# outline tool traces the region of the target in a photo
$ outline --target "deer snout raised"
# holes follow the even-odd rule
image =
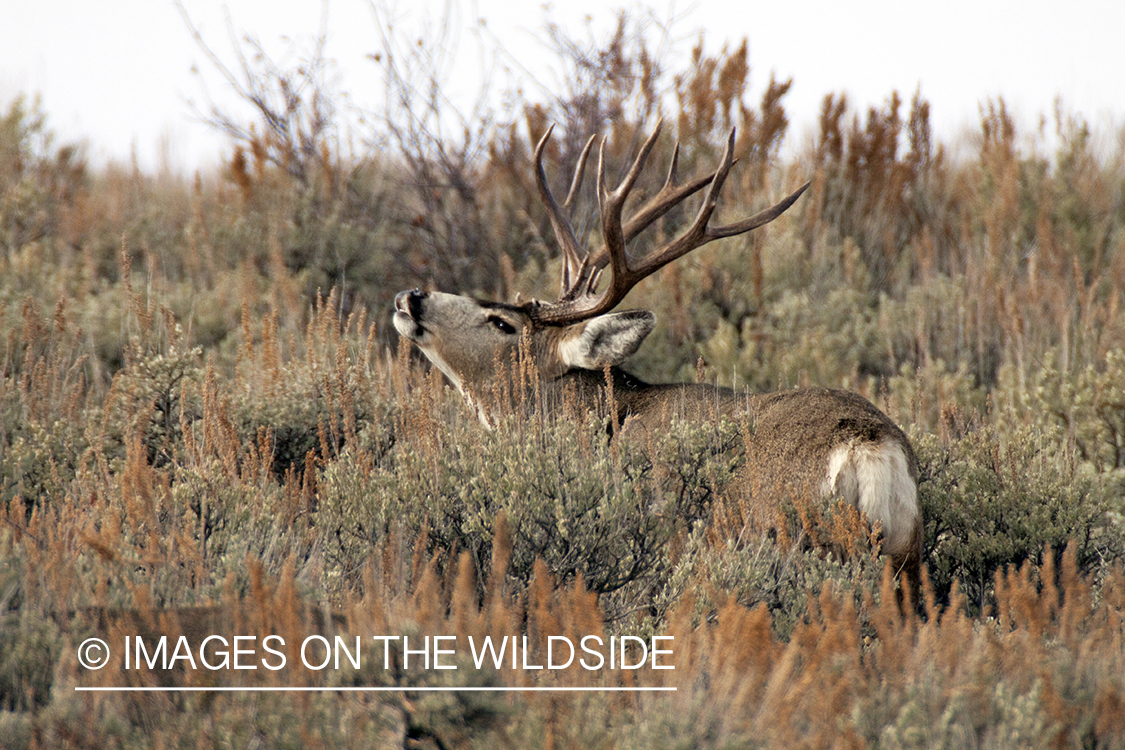
[[[395,313],[393,319],[394,326],[401,336],[414,340],[420,339],[424,332],[421,322],[422,318],[422,306],[426,293],[416,288],[411,290],[401,292],[395,296]]]
[[[421,301],[427,294],[414,287],[414,289],[398,293],[395,298],[395,306],[398,311],[405,312],[413,317],[419,312]]]

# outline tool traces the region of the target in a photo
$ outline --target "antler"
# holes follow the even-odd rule
[[[552,226],[563,253],[563,265],[560,298],[566,294],[583,263],[584,256],[568,219],[558,205],[546,182],[546,177],[542,162],[542,153],[555,125],[551,124],[538,143],[535,150],[536,182],[541,198],[547,209]],[[596,137],[592,134],[581,152],[569,192],[562,207],[569,207],[581,183],[589,153]]]
[[[537,185],[564,256],[564,262],[559,301],[552,303],[535,303],[529,307],[529,314],[539,322],[548,325],[564,325],[597,316],[612,310],[636,284],[669,263],[713,240],[748,232],[775,219],[791,206],[811,184],[806,183],[774,206],[737,223],[715,227],[708,226],[723,184],[735,161],[732,155],[736,131],[732,128],[719,166],[714,172],[681,185],[676,181],[679,147],[677,142],[667,178],[662,189],[623,223],[623,207],[658,137],[661,127],[658,123],[619,186],[611,192],[607,189],[605,175],[605,138],[599,150],[597,185],[604,245],[593,253],[582,253],[569,221],[547,187],[541,156],[554,126],[549,127],[535,149]],[[657,219],[706,185],[707,190],[700,208],[691,226],[680,236],[646,256],[631,262],[626,253],[626,244]],[[579,186],[593,140],[592,136],[581,154],[564,207],[569,206]],[[611,269],[611,282],[599,295],[596,288],[606,265]]]

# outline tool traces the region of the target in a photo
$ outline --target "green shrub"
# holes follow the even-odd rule
[[[1125,557],[1125,537],[1118,521],[1121,513],[1121,484],[1079,462],[1073,450],[1032,427],[1003,430],[993,425],[963,424],[964,433],[943,441],[935,435],[914,432],[911,437],[921,468],[920,502],[926,525],[924,556],[938,595],[945,598],[956,580],[976,612],[982,612],[993,602],[993,579],[998,572],[1029,560],[1041,563],[1044,550],[1060,551],[1069,543],[1074,546],[1081,571],[1095,571]]]
[[[873,549],[857,550],[845,559],[819,548],[809,548],[799,536],[794,542],[784,544],[771,536],[710,539],[704,530],[698,528],[691,535],[656,601],[656,611],[667,612],[684,596],[690,592],[701,620],[709,618],[731,599],[750,609],[762,603],[769,611],[775,634],[782,640],[789,639],[795,626],[806,618],[810,600],[828,584],[843,597],[851,597],[858,609],[868,596],[877,598],[885,561]]]
[[[1125,350],[1118,348],[1108,351],[1102,359],[1079,368],[1067,367],[1058,349],[1052,348],[1046,352],[1040,366],[1024,376],[1014,366],[1003,369],[996,399],[1005,407],[1007,415],[1023,415],[1056,441],[1073,444],[1077,459],[1089,463],[1097,472],[1111,472],[1125,469]]]
[[[609,443],[602,421],[591,418],[582,424],[562,420],[544,425],[507,422],[488,432],[471,423],[440,436],[442,447],[407,443],[397,447],[388,466],[360,474],[341,461],[328,466],[319,474],[320,503],[317,521],[331,541],[329,556],[344,570],[354,570],[400,524],[405,525],[407,538],[421,535],[435,555],[469,551],[482,581],[487,580],[494,529],[500,513],[506,517],[513,543],[509,574],[526,585],[539,558],[563,584],[580,575],[587,589],[607,596],[609,611],[620,615],[649,603],[648,591],[661,585],[671,570],[670,544],[708,514],[714,493],[729,482],[738,463],[738,433],[734,426],[679,423],[667,434],[646,440]]]

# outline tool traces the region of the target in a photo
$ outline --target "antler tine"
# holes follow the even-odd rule
[[[587,264],[588,274],[601,269],[606,263],[602,256],[608,254],[613,276],[611,289],[618,285],[618,279],[627,277],[629,272],[626,254],[627,239],[622,224],[622,213],[625,202],[643,169],[649,155],[659,137],[663,122],[659,120],[651,135],[646,139],[633,163],[619,185],[611,192],[607,190],[605,170],[605,150],[607,141],[604,137],[599,150],[597,188],[605,245],[597,258],[590,258]]]
[[[625,221],[622,231],[626,245],[655,221],[691,195],[711,183],[714,173],[699,177],[682,186],[677,184],[677,174],[680,145],[678,140],[673,149],[672,161],[662,189]],[[662,125],[662,119],[646,141],[620,186],[611,195],[606,188],[604,152],[605,140],[599,150],[598,183],[599,207],[604,220],[613,213],[611,229],[621,222],[620,215],[629,192],[641,172],[649,154],[658,139]],[[586,255],[577,274],[573,275],[568,290],[561,295],[559,301],[569,301],[590,293],[584,290],[596,287],[594,273],[606,267],[611,261],[608,242],[595,251]],[[592,138],[587,144],[587,149],[592,143]],[[612,210],[605,210],[608,204]]]
[[[732,127],[720,164],[708,187],[696,218],[685,233],[659,250],[644,258],[632,272],[639,279],[645,278],[669,263],[714,240],[748,232],[775,219],[791,206],[809,186],[811,182],[806,183],[775,205],[743,221],[719,227],[711,227],[709,223],[718,202],[718,196],[727,177],[736,160],[732,157],[736,132]]]
[[[654,222],[683,201],[711,183],[714,177],[714,172],[698,177],[683,185],[677,185],[678,161],[680,146],[678,140],[674,147],[671,164],[664,184],[660,191],[642,206],[624,222],[624,235],[626,244],[630,242]],[[609,262],[607,249],[604,245],[589,255],[589,263],[598,268],[604,268]],[[737,164],[738,160],[734,159],[733,163]]]
[[[569,207],[580,187],[584,175],[584,171],[590,151],[596,139],[596,134],[592,134],[588,139],[580,155],[573,179],[565,201],[564,200],[563,207]]]
[[[555,125],[551,124],[539,141],[534,152],[536,183],[540,197],[546,208],[554,232],[563,254],[563,266],[560,284],[560,299],[564,297],[572,290],[587,264],[588,254],[579,245],[570,222],[559,206],[548,186],[542,160],[544,150]],[[593,139],[592,137],[582,152],[572,185],[564,205],[569,206],[579,184]]]
[[[649,155],[659,136],[663,123],[662,119],[657,122],[653,132],[645,142],[626,175],[619,186],[611,193],[605,190],[605,172],[604,153],[607,140],[603,137],[601,146],[599,150],[598,179],[599,207],[604,211],[606,204],[620,216],[624,203],[643,169]]]
[[[662,248],[643,259],[639,267],[633,270],[638,279],[650,275],[660,268],[717,237],[711,235],[708,228],[709,221],[717,205],[719,193],[733,165],[733,150],[735,139],[735,131],[732,127],[720,163],[709,184],[698,212],[692,224],[685,233]]]
[[[727,237],[745,233],[771,222],[789,208],[811,185],[811,180],[801,186],[777,204],[754,215],[740,222],[720,227],[711,227],[708,231],[709,238],[715,239]]]
[[[674,146],[669,168],[664,185],[661,192],[670,188],[674,188],[677,180],[676,175],[678,168],[678,162],[680,150],[680,145],[678,139]]]
[[[623,182],[615,192],[605,198],[601,204],[605,245],[590,257],[590,265],[597,270],[611,263],[615,285],[619,277],[627,277],[630,273],[627,264],[625,246],[634,236],[686,198],[704,186],[709,186],[699,213],[688,232],[662,250],[641,260],[641,269],[653,268],[646,275],[707,241],[699,242],[717,203],[717,196],[734,162],[733,155],[734,129],[730,134],[718,169],[709,175],[695,180],[682,188],[675,183],[680,143],[675,145],[671,164],[663,188],[629,220],[627,227],[622,227],[621,212],[624,200],[636,179],[646,157],[659,132],[659,123],[657,129],[648,140]],[[604,194],[603,165],[599,157],[599,200]],[[611,215],[606,209],[607,202],[615,213]],[[678,253],[666,260],[662,259],[669,253]],[[610,202],[615,197],[620,200]]]

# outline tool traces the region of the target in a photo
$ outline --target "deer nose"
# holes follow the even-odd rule
[[[401,292],[395,296],[395,306],[396,310],[406,313],[413,319],[417,321],[421,315],[421,304],[426,294],[416,288],[411,290]]]

